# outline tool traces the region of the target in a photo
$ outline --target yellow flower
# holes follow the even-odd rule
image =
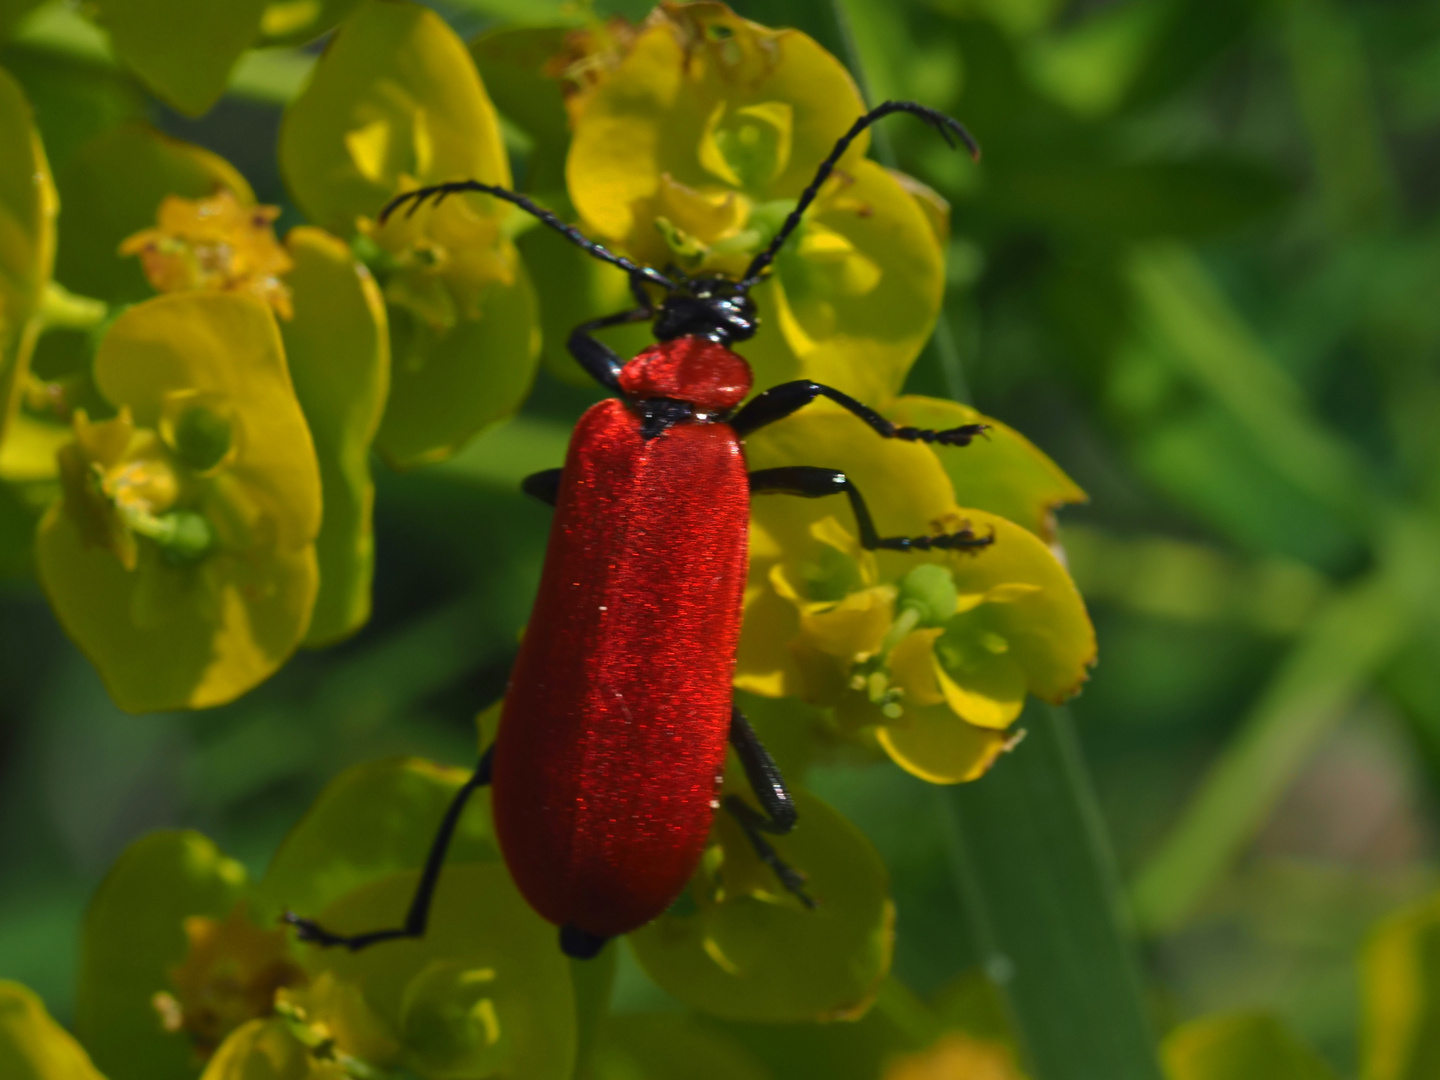
[[[98,668],[117,704],[134,711],[210,706],[230,700],[273,672],[304,638],[318,587],[315,544],[320,522],[320,484],[315,450],[288,375],[276,322],[258,300],[232,294],[196,292],[160,297],[132,307],[116,319],[101,344],[93,367],[97,388],[119,410],[116,419],[95,423],[77,410],[73,443],[60,452],[65,497],[43,519],[36,537],[41,581],[63,625]]]
[[[273,223],[280,213],[279,207],[243,205],[230,190],[221,187],[210,197],[191,201],[171,194],[160,203],[156,226],[133,234],[119,246],[120,255],[138,255],[148,280],[156,290],[165,293],[198,290],[242,292],[264,301],[282,318],[291,318],[290,291],[280,278],[293,267],[293,261],[274,236]]]
[[[187,1033],[200,1057],[209,1057],[229,1033],[248,1021],[274,1014],[276,991],[305,982],[304,972],[290,959],[288,936],[283,930],[263,930],[249,920],[243,902],[236,905],[223,921],[203,916],[188,916],[183,924],[189,950],[183,962],[168,971],[175,993],[158,992],[153,1000],[166,1031]]]
[[[933,782],[956,782],[979,777],[1018,736],[1008,730],[1030,694],[1058,702],[1077,690],[1094,658],[1094,635],[1083,605],[1064,568],[1040,537],[986,510],[959,507],[937,452],[925,445],[866,438],[857,420],[839,410],[817,405],[748,439],[747,455],[753,468],[806,464],[842,469],[863,493],[882,536],[919,536],[968,530],[994,541],[983,549],[903,553],[863,550],[846,511],[825,501],[758,497],[752,511],[752,556],[735,684],[745,690],[769,696],[796,696],[833,710],[843,733],[872,729],[882,747],[902,768]],[[940,451],[963,459],[967,447]]]
[[[642,27],[622,59],[603,70],[574,114],[574,134],[567,165],[568,190],[586,229],[652,266],[676,264],[689,273],[716,271],[738,276],[777,231],[822,160],[866,108],[844,65],[799,31],[769,29],[740,18],[721,3],[663,4]],[[868,401],[881,402],[896,394],[938,315],[944,282],[940,245],[924,209],[894,176],[864,156],[869,139],[863,134],[849,149],[755,297],[764,318],[760,334],[745,348],[761,387],[805,375],[826,382]]]
[[[952,1032],[944,1035],[926,1050],[896,1058],[885,1069],[882,1080],[1023,1080],[1023,1074],[1015,1061],[1013,1052],[1001,1043],[978,1039]]]

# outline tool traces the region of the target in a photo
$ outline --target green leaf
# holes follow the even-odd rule
[[[196,914],[222,919],[245,890],[245,870],[197,832],[156,832],[132,844],[119,858],[93,897],[83,925],[75,1020],[76,1031],[110,1080],[178,1080],[194,1076],[193,1049],[186,1038],[164,1032],[150,1000],[156,992],[171,989],[167,970],[183,961],[189,948],[182,921]]]
[[[119,257],[120,242],[138,231],[154,226],[161,201],[167,194],[195,200],[211,196],[217,187],[230,190],[242,204],[254,203],[249,183],[226,161],[208,150],[170,138],[143,124],[128,124],[102,134],[79,150],[58,178],[59,193],[66,210],[56,260],[56,276],[74,291],[116,303],[134,302],[154,295],[136,259]]]
[[[1066,711],[1032,703],[1019,722],[1029,735],[981,780],[942,790],[952,828],[951,864],[971,931],[982,950],[987,974],[1004,991],[1030,1071],[1046,1080],[1160,1080],[1160,1068],[1137,973],[1137,960],[1103,827]]]
[[[187,115],[198,116],[206,112],[223,94],[231,72],[240,55],[256,41],[266,0],[229,0],[219,5],[198,5],[188,0],[96,0],[95,6],[101,23],[109,30],[116,53],[158,97]]]
[[[496,115],[465,46],[435,13],[413,4],[363,0],[333,38],[304,90],[286,111],[280,137],[280,168],[297,203],[314,222],[343,237],[351,236],[358,215],[375,216],[396,190],[403,174],[418,184],[472,178],[509,188],[511,177]]]
[[[280,323],[290,374],[317,448],[324,505],[316,547],[321,583],[305,644],[312,646],[330,644],[353,633],[368,621],[374,561],[372,522],[374,487],[369,468],[369,451],[383,412],[389,384],[389,342],[384,303],[370,273],[356,263],[347,246],[317,228],[301,227],[290,231],[285,244],[296,264],[285,280],[292,292],[294,318]]]
[[[1303,391],[1273,359],[1197,257],[1185,248],[1173,245],[1153,245],[1139,249],[1131,260],[1130,276],[1138,303],[1139,340],[1143,349],[1213,397],[1244,427],[1270,466],[1305,493],[1340,516],[1367,519],[1374,513],[1372,487],[1353,449],[1320,424],[1310,411]]]
[[[314,973],[328,972],[359,987],[368,1005],[399,1035],[404,1047],[403,1064],[426,1077],[513,1076],[533,1080],[566,1080],[573,1070],[576,1049],[575,1006],[569,962],[557,947],[555,929],[530,909],[500,863],[451,865],[439,882],[424,939],[390,942],[384,947],[353,953],[342,950],[311,950],[305,958]],[[321,922],[341,932],[357,932],[395,923],[411,899],[418,875],[407,871],[382,878],[344,896],[321,914]]]
[[[1389,917],[1374,930],[1362,953],[1361,976],[1364,994],[1362,1074],[1365,1080],[1424,1080],[1440,1071],[1440,900],[1432,898]]]
[[[17,410],[29,369],[30,357],[41,328],[37,316],[52,268],[55,245],[55,217],[59,208],[46,160],[30,108],[18,84],[0,68],[0,442]]]
[[[40,4],[43,0],[0,0],[0,40],[6,38],[28,13]]]
[[[0,1074],[8,1080],[104,1080],[75,1039],[50,1017],[39,998],[19,983],[0,981]]]
[[[279,848],[257,890],[258,901],[275,912],[286,909],[311,917],[341,896],[395,872],[421,866],[447,807],[468,775],[464,770],[438,766],[418,759],[392,759],[356,765],[329,783]],[[499,858],[489,823],[488,788],[473,794],[450,849],[451,861],[495,861]]]
[[[1314,1052],[1295,1038],[1281,1021],[1267,1014],[1245,1013],[1202,1018],[1182,1025],[1166,1036],[1163,1055],[1170,1080],[1334,1080],[1334,1074]]]
[[[782,859],[806,875],[806,887],[818,905],[810,911],[776,884],[771,870],[756,859],[747,840],[728,814],[716,819],[722,848],[712,849],[690,888],[695,903],[690,914],[674,909],[629,937],[642,966],[661,987],[699,1011],[730,1019],[780,1022],[857,1017],[870,1006],[889,967],[892,952],[894,909],[888,894],[888,875],[878,853],[851,823],[815,796],[792,789],[802,825],[772,842]]]
[[[1264,818],[1317,745],[1345,717],[1357,697],[1390,658],[1411,627],[1411,615],[1401,590],[1408,588],[1386,574],[1366,577],[1335,594],[1315,616],[1250,710],[1155,855],[1137,877],[1133,891],[1136,918],[1147,931],[1173,929],[1188,915]]]

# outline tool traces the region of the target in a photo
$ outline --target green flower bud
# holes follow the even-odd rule
[[[930,627],[943,625],[955,614],[958,604],[958,594],[951,569],[941,565],[928,563],[916,566],[901,580],[897,608],[900,612],[911,608],[917,611],[920,625]]]

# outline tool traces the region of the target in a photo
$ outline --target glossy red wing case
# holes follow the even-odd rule
[[[517,884],[532,906],[549,921],[605,937],[627,932],[655,918],[677,897],[697,865],[714,812],[725,754],[746,562],[749,493],[743,453],[728,424],[681,422],[648,441],[641,438],[639,419],[618,399],[591,407],[577,426],[567,454],[539,592],[507,692],[493,765],[494,818],[500,845]]]

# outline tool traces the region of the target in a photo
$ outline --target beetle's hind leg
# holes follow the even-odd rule
[[[763,812],[756,810],[737,795],[726,796],[725,808],[738,822],[758,856],[775,874],[781,884],[807,907],[815,908],[815,901],[804,891],[805,877],[782,860],[763,834],[784,835],[795,826],[798,816],[777,765],[738,708],[733,706],[729,737]]]
[[[935,550],[973,550],[986,547],[994,543],[994,535],[977,536],[967,526],[953,533],[912,537],[881,537],[876,529],[866,503],[857,488],[842,471],[808,466],[789,466],[756,471],[748,474],[751,494],[776,493],[812,498],[843,494],[848,497],[857,521],[861,545],[868,550],[922,551]]]
[[[384,941],[423,936],[427,926],[430,909],[451,841],[466,804],[474,791],[490,783],[494,747],[493,743],[481,757],[472,775],[454,796],[432,842],[416,889],[402,926],[351,935],[341,935],[326,929],[313,920],[286,911],[282,917],[283,921],[295,927],[300,939],[323,947],[342,946],[354,952]]]

